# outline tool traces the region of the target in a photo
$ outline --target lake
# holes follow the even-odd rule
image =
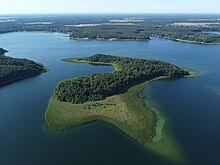
[[[161,60],[173,63],[180,66],[197,69],[200,73],[194,78],[188,78],[176,80],[162,80],[151,83],[146,89],[148,96],[146,99],[149,105],[159,110],[167,120],[165,127],[168,127],[172,134],[184,150],[188,159],[187,165],[215,165],[220,164],[220,127],[219,123],[220,115],[220,45],[204,45],[176,42],[163,39],[153,38],[153,40],[147,41],[82,41],[70,40],[57,33],[21,32],[15,33],[0,34],[0,46],[9,50],[8,56],[17,57],[28,58],[42,63],[51,70],[46,73],[10,84],[0,88],[0,129],[1,133],[0,140],[0,164],[5,165],[17,164],[26,165],[52,164],[54,165],[65,164],[88,165],[86,164],[103,165],[120,165],[124,164],[129,165],[168,165],[172,162],[159,157],[145,148],[143,145],[137,143],[118,129],[106,123],[100,122],[95,122],[77,127],[63,132],[53,132],[47,129],[44,119],[44,115],[49,99],[53,92],[57,83],[61,80],[73,77],[88,75],[94,73],[100,73],[113,71],[113,67],[109,66],[94,66],[87,64],[77,64],[61,61],[61,59],[72,57],[83,57],[97,53],[101,53],[140,58]]]

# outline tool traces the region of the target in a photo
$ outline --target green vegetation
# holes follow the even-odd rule
[[[155,112],[146,108],[142,100],[142,90],[146,87],[149,82],[159,78],[177,78],[189,74],[187,72],[174,65],[160,61],[146,60],[98,54],[93,56],[79,59],[67,59],[64,61],[75,62],[85,62],[93,64],[114,64],[116,71],[110,73],[96,74],[85,77],[81,77],[62,81],[58,84],[54,93],[49,102],[45,117],[47,124],[52,130],[62,130],[92,121],[99,120],[108,122],[118,127],[132,137],[142,143],[150,143],[156,134],[155,128],[158,119]]]
[[[157,122],[157,116],[155,112],[145,108],[144,104],[140,98],[140,94],[149,82],[145,82],[131,88],[125,93],[118,95],[108,97],[104,100],[96,101],[91,101],[81,104],[74,104],[66,102],[62,102],[58,100],[55,94],[51,97],[45,116],[47,124],[51,129],[56,130],[62,130],[79,125],[98,120],[108,122],[116,126],[133,138],[142,143],[150,143],[155,135],[155,126]]]
[[[55,93],[59,101],[68,102],[76,104],[84,103],[88,101],[96,101],[106,99],[106,97],[122,93],[127,91],[131,87],[136,84],[159,77],[163,76],[167,76],[173,78],[183,77],[189,73],[180,68],[171,64],[159,61],[139,59],[126,58],[114,56],[98,54],[96,55],[81,59],[78,59],[78,61],[85,61],[98,63],[102,63],[113,64],[117,65],[120,70],[111,73],[97,74],[92,75],[84,77],[80,77],[76,79],[72,79],[60,82],[56,88]]]
[[[85,63],[100,65],[112,65],[116,68],[114,72],[108,73],[91,75],[86,77],[80,77],[62,81],[58,84],[54,93],[50,99],[45,115],[46,122],[49,128],[56,131],[63,130],[97,120],[107,122],[119,128],[131,137],[143,144],[147,144],[147,148],[165,158],[178,163],[185,161],[184,153],[174,138],[170,136],[167,132],[163,133],[163,139],[161,140],[163,128],[165,123],[158,113],[158,112],[148,107],[144,101],[145,97],[143,91],[150,82],[157,80],[168,78],[175,78],[182,77],[185,75],[189,75],[189,73],[178,67],[165,62],[121,57],[100,54],[84,58],[74,58],[66,59],[63,61]],[[59,96],[68,99],[64,101],[60,100]],[[116,84],[113,89],[111,89],[111,84]],[[167,153],[165,148],[168,148]],[[92,98],[91,101],[87,99]],[[107,88],[109,89],[106,94]],[[120,85],[121,82],[124,85]],[[131,73],[130,75],[126,73]],[[130,76],[134,78],[129,78]]]
[[[70,32],[70,38],[75,39],[84,39],[82,38],[91,39],[102,39],[100,40],[109,39],[128,40],[148,40],[150,39],[150,35],[148,32],[144,31],[138,27],[136,26],[126,26],[126,27],[122,25],[113,25],[105,26],[107,25],[104,25],[100,26],[86,27],[80,28],[76,28]]]
[[[20,59],[16,58],[8,57],[4,55],[0,55],[0,86],[16,81],[22,79],[36,75],[41,73],[47,71],[47,70],[43,65],[30,60],[24,59]],[[3,52],[7,52],[5,51],[3,50]]]
[[[156,34],[159,35],[157,36],[164,38],[166,38],[172,40],[183,42],[202,43],[200,44],[210,44],[219,43],[220,45],[220,35],[216,34],[204,33],[186,32],[161,32]]]

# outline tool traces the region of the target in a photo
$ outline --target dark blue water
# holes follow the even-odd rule
[[[137,164],[162,165],[171,163],[154,155],[128,137],[116,128],[108,124],[100,122],[96,122],[78,127],[64,132],[58,133],[49,131],[45,125],[44,120],[44,113],[46,109],[48,101],[57,83],[61,80],[73,77],[82,76],[94,73],[110,72],[114,69],[109,66],[93,66],[86,64],[80,64],[68,63],[61,61],[61,59],[71,57],[81,57],[91,55],[97,53],[102,53],[133,57],[152,59],[158,59],[174,63],[178,65],[196,69],[200,71],[200,75],[195,78],[189,79],[182,79],[174,81],[160,81],[152,83],[147,90],[152,101],[157,103],[161,107],[160,109],[169,118],[170,128],[175,136],[181,144],[186,152],[189,159],[189,164],[220,164],[219,154],[220,142],[220,127],[218,123],[220,116],[220,76],[218,70],[220,67],[220,46],[216,45],[201,45],[175,42],[161,39],[155,39],[149,42],[137,41],[74,41],[63,38],[61,34],[51,33],[30,33],[20,32],[20,33],[0,34],[0,46],[10,50],[9,55],[15,57],[24,57],[38,61],[46,65],[50,70],[49,72],[8,85],[0,88],[0,164],[6,165],[11,164],[19,164],[23,165],[30,164],[75,164],[79,165],[90,164],[110,165],[115,164],[123,164],[130,165]]]

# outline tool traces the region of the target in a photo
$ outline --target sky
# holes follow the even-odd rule
[[[13,14],[34,13],[220,13],[220,0],[0,0],[0,14]]]

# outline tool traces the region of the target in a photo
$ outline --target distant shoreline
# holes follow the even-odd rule
[[[195,41],[185,40],[178,39],[165,37],[155,36],[159,38],[168,40],[177,42],[186,43],[198,44],[203,45],[220,45],[220,43],[207,43]]]
[[[114,38],[106,39],[98,38],[94,39],[84,38],[75,38],[68,36],[64,36],[64,37],[69,39],[72,40],[87,41],[94,41],[92,40],[97,41],[149,41],[154,39],[120,39]],[[176,39],[172,38],[164,37],[157,36],[158,38],[165,39],[172,41],[186,43],[198,44],[205,45],[220,45],[220,43],[209,43],[194,41],[186,40]]]
[[[149,38],[151,39],[135,39],[131,38],[129,39],[125,39],[109,38],[110,39],[96,38],[92,39],[88,38],[78,38],[70,37],[68,33],[68,36],[63,36],[63,37],[71,40],[82,41],[149,41],[154,39]],[[155,36],[153,37],[155,37],[163,39],[167,39],[168,40],[177,42],[188,43],[204,45],[220,45],[220,43],[207,43],[195,41],[185,40],[178,39],[165,37]],[[17,32],[37,32],[41,33],[39,32],[46,33],[54,33],[65,34],[61,32],[44,31],[40,30],[39,31],[35,30],[36,31],[32,30],[34,31],[13,31],[1,33],[0,34],[12,33]]]

